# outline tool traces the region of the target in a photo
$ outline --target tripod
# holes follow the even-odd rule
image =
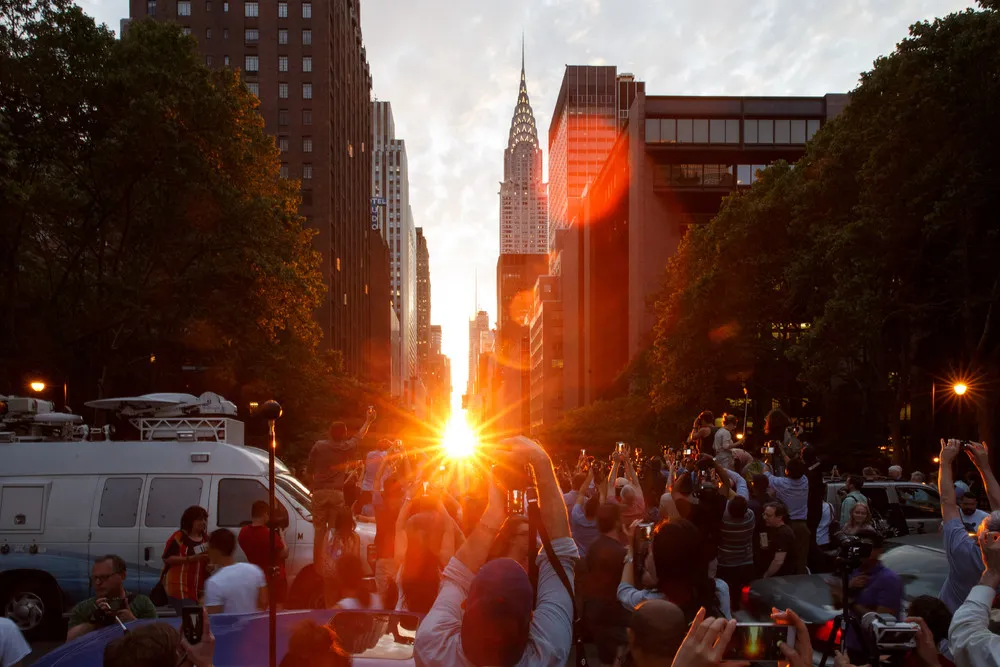
[[[864,633],[861,622],[852,609],[849,600],[849,579],[851,571],[857,568],[858,564],[850,559],[838,556],[836,561],[841,577],[843,612],[834,618],[834,629],[828,640],[818,667],[825,667],[828,659],[833,656],[834,650],[838,648],[835,640],[839,635],[839,650],[843,653],[847,653],[846,641],[849,628],[853,629],[867,655],[865,657],[867,664],[877,667],[881,662],[877,646],[871,645]],[[897,660],[893,660],[890,664],[894,664]],[[901,655],[896,657],[902,659]]]

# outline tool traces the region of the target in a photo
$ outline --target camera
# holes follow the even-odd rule
[[[874,648],[879,653],[902,653],[916,649],[916,638],[920,627],[915,623],[897,621],[888,616],[884,616],[874,612],[868,612],[861,618],[861,626],[865,641],[869,648]]]
[[[110,625],[114,623],[115,615],[114,611],[109,611],[97,606],[88,619],[88,623],[95,626],[102,627]]]
[[[646,559],[652,544],[652,534],[655,527],[655,522],[640,522],[635,527],[633,535],[633,573],[635,585],[640,588],[644,588],[643,579]]]
[[[851,569],[855,569],[860,566],[861,561],[869,557],[873,550],[873,546],[872,542],[852,535],[843,535],[837,557],[837,562],[843,564]]]

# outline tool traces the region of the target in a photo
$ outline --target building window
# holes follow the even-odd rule
[[[810,141],[818,131],[820,127],[820,120],[807,120],[807,126],[806,139]]]
[[[312,72],[312,56],[306,56],[302,58],[302,72]]]
[[[253,2],[244,2],[245,17],[259,17],[259,3],[255,1]]]
[[[150,17],[156,17],[156,0],[147,0],[147,15]]]
[[[312,110],[308,109],[304,109],[302,112],[302,125],[312,125]]]
[[[348,141],[347,147],[347,151],[349,155],[349,157],[353,158],[353,147],[350,141]]]
[[[205,59],[206,65],[207,67],[211,67],[213,63],[212,62],[212,56],[210,55],[206,55]]]
[[[224,28],[223,31],[223,38],[224,40],[228,40],[229,35],[229,31],[228,28]]]
[[[191,4],[190,0],[179,0],[177,3],[177,16],[191,16]]]
[[[790,120],[776,120],[774,123],[774,144],[790,144]]]
[[[282,178],[287,179],[289,176],[289,169],[287,164],[280,164],[279,175]]]
[[[288,2],[278,2],[278,18],[288,18]]]
[[[278,147],[280,152],[288,152],[289,148],[289,141],[287,137],[278,137]]]
[[[278,44],[283,45],[288,44],[288,29],[278,29]]]
[[[311,2],[302,2],[302,18],[311,18],[312,14],[312,6]]]
[[[246,82],[245,84],[249,91],[254,95],[259,97],[259,82]]]
[[[259,40],[259,29],[245,29],[245,43],[249,44],[253,43],[257,43]]]
[[[252,72],[256,73],[259,69],[259,57],[256,55],[247,55],[245,57],[244,70],[247,72]]]
[[[312,99],[312,83],[302,83],[302,95],[303,99]]]
[[[790,123],[790,130],[791,136],[789,141],[793,144],[804,144],[806,141],[806,120],[792,120]]]
[[[311,206],[313,202],[313,194],[312,190],[303,190],[301,194],[302,196],[302,204],[304,205]]]
[[[223,2],[223,9],[224,13],[228,13],[229,11],[229,3],[230,2],[227,1]]]
[[[186,36],[190,36],[192,31],[190,27],[182,27],[182,33]]]
[[[303,169],[302,176],[303,180],[311,180],[313,176],[313,168],[312,164],[307,163],[303,164]]]
[[[283,82],[279,84],[279,99],[287,99],[289,90],[288,87],[288,83]]]
[[[312,41],[312,35],[311,30],[305,29],[302,32],[302,45],[311,45]]]
[[[288,72],[288,56],[278,56],[278,67],[280,72]]]
[[[205,33],[206,40],[207,39],[211,39],[212,37],[212,29],[210,28],[206,28]]]
[[[285,126],[289,125],[289,111],[286,109],[280,109],[278,112],[278,126]]]
[[[312,137],[303,137],[302,150],[305,153],[311,153],[313,150],[313,142]]]
[[[224,63],[223,63],[226,67],[230,66],[230,58],[228,55],[224,55]]]
[[[205,5],[205,11],[207,12],[211,12],[212,10],[212,4],[211,0],[206,0]]]

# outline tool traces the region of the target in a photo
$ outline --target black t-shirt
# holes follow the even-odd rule
[[[786,576],[794,573],[792,553],[794,549],[795,536],[790,526],[783,524],[777,528],[769,527],[760,537],[763,556],[762,565],[765,571],[773,561],[774,555],[782,551],[787,555],[780,569],[774,576]]]
[[[621,580],[626,554],[626,548],[617,540],[605,535],[599,535],[587,550],[586,559],[587,568],[586,585],[587,599],[616,600],[618,586]]]

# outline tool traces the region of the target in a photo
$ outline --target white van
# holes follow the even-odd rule
[[[56,624],[66,608],[92,595],[89,579],[93,559],[104,554],[118,554],[127,562],[126,590],[147,594],[159,580],[162,564],[161,555],[184,510],[196,504],[208,510],[208,531],[224,527],[236,532],[249,521],[252,502],[268,498],[268,456],[266,451],[243,445],[243,423],[227,417],[196,416],[180,418],[143,418],[132,420],[140,429],[139,441],[86,440],[50,441],[0,436],[0,608],[28,634],[38,636]],[[283,534],[291,552],[286,565],[289,582],[288,607],[309,608],[322,604],[322,586],[312,564],[313,535],[310,492],[280,460],[276,464],[276,498],[289,522]],[[363,562],[370,568],[367,555],[374,538],[374,525],[359,524]]]

